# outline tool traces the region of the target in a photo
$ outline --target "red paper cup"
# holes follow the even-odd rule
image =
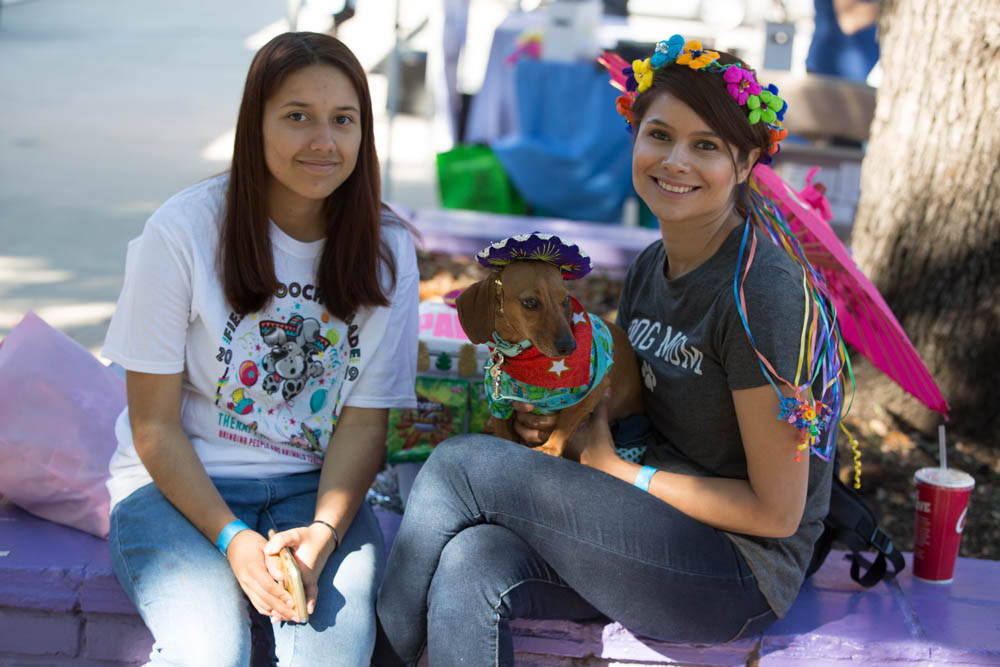
[[[915,578],[934,583],[950,583],[953,578],[954,569],[965,521],[970,494],[974,486],[974,480],[970,474],[950,468],[928,467],[917,471],[914,476],[917,488],[916,510],[915,517],[913,573]]]

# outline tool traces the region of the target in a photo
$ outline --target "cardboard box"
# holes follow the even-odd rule
[[[470,381],[468,433],[482,433],[486,428],[489,423],[490,415],[486,393],[486,387],[485,382],[481,381]]]
[[[454,378],[481,379],[484,367],[489,355],[488,348],[484,344],[473,345],[461,328],[456,309],[442,302],[424,301],[419,305],[419,325],[418,334],[421,345],[421,351],[418,357],[418,374],[432,376]]]
[[[424,461],[436,445],[447,438],[469,432],[480,433],[489,417],[483,381],[483,369],[489,354],[486,345],[473,345],[462,329],[455,309],[442,302],[424,301],[419,306],[419,336],[421,350],[416,381],[417,410],[390,410],[387,441],[388,449],[387,462],[392,463]]]
[[[424,461],[436,445],[447,438],[466,432],[468,407],[469,383],[463,380],[438,377],[418,376],[416,380],[417,406],[415,410],[390,409],[387,442],[387,461],[391,463]]]

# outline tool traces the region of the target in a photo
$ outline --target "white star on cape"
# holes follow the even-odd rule
[[[561,373],[569,370],[565,363],[565,359],[560,359],[553,362],[552,366],[550,367],[549,372],[555,373],[557,377],[561,377]]]
[[[577,312],[573,314],[572,324],[582,323],[586,322],[586,318],[583,312]]]

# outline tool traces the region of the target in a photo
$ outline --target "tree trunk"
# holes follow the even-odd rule
[[[985,443],[1000,443],[1000,216],[1000,1],[992,0],[883,0],[879,25],[883,82],[879,89],[868,149],[863,161],[861,193],[852,240],[856,261],[884,296],[930,370],[951,407],[949,431]],[[925,432],[943,419],[892,387],[874,370],[861,370],[866,386],[858,389],[860,398],[874,400]]]

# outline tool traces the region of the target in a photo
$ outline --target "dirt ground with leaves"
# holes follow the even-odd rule
[[[880,407],[876,401],[869,398],[862,404],[856,404],[844,422],[859,441],[862,461],[861,494],[875,513],[881,526],[903,551],[913,551],[914,491],[913,473],[921,467],[938,465],[938,436],[919,433]],[[976,479],[961,545],[960,556],[1000,560],[1000,450],[987,444],[949,437],[948,448],[948,465],[971,474]],[[487,272],[470,257],[420,251],[418,256],[421,278],[420,299],[435,298],[464,287],[484,277]],[[583,279],[567,283],[570,291],[588,310],[613,319],[621,287],[619,277],[595,271]],[[842,443],[840,454],[842,464],[841,479],[849,484],[853,482],[852,455],[849,444]]]

